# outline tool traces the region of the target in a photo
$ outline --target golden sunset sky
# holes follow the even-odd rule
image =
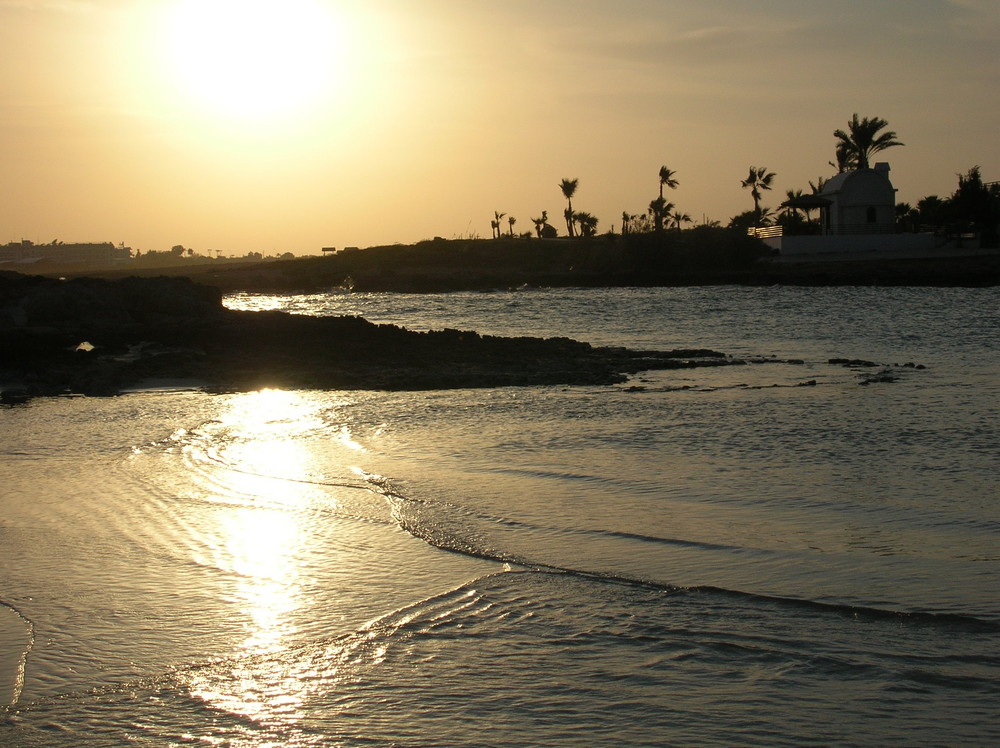
[[[953,192],[959,173],[979,164],[986,181],[1000,180],[1000,3],[995,0],[513,0],[364,0],[0,0],[0,162],[3,166],[0,241],[112,241],[148,251],[180,244],[202,253],[318,253],[322,246],[360,246],[489,233],[494,210],[513,215],[519,232],[545,209],[563,231],[561,178],[581,180],[573,206],[598,216],[600,232],[620,225],[621,212],[642,213],[657,194],[660,165],[674,169],[681,186],[667,195],[683,213],[724,222],[753,205],[740,183],[751,164],[778,173],[764,204],[777,207],[786,192],[833,174],[834,132],[854,114],[883,117],[906,145],[884,152],[900,202]]]

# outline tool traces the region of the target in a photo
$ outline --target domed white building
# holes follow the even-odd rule
[[[763,237],[766,244],[777,250],[781,256],[830,253],[927,251],[936,247],[938,240],[933,234],[896,234],[895,221],[895,190],[889,177],[890,165],[880,161],[872,168],[845,171],[826,181],[820,193],[800,197],[786,202],[784,206],[820,210],[820,235]]]
[[[889,163],[879,162],[874,168],[842,172],[826,182],[822,190],[816,197],[825,204],[820,206],[822,235],[895,234],[895,190],[889,178]]]

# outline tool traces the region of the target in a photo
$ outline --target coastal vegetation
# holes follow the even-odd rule
[[[842,172],[851,169],[866,169],[870,167],[870,160],[875,154],[892,147],[905,145],[898,141],[895,131],[880,132],[889,125],[887,121],[878,117],[860,118],[856,112],[849,122],[847,131],[838,128],[833,134],[838,139],[836,150],[838,171]]]
[[[564,178],[556,185],[564,202],[565,236],[550,222],[547,208],[529,219],[533,229],[517,233],[518,217],[498,208],[493,211],[490,240],[473,233],[448,239],[437,237],[410,244],[340,249],[325,247],[323,257],[294,258],[290,253],[269,256],[258,252],[223,258],[211,250],[201,251],[178,244],[164,252],[138,252],[117,266],[70,266],[41,262],[30,265],[33,272],[70,276],[185,275],[226,291],[247,290],[279,291],[344,289],[431,292],[470,289],[512,288],[523,285],[584,286],[795,283],[800,284],[852,283],[986,285],[998,282],[994,259],[889,262],[840,263],[832,269],[820,258],[791,267],[765,262],[774,252],[752,234],[764,227],[777,226],[787,235],[821,232],[810,197],[821,193],[826,180],[822,177],[802,188],[787,189],[779,210],[766,205],[763,197],[775,189],[777,174],[764,166],[752,166],[739,184],[750,193],[754,208],[732,217],[726,224],[705,218],[698,225],[666,195],[682,192],[677,172],[662,164],[650,186],[653,197],[643,212],[622,211],[619,233],[614,222],[601,234],[596,215],[574,207],[582,186],[579,178]],[[987,247],[997,247],[1000,218],[1000,182],[985,183],[977,165],[958,175],[958,187],[951,196],[926,196],[914,206],[903,203],[896,206],[896,230],[902,232],[930,232]],[[839,171],[865,168],[876,153],[903,145],[884,119],[854,115],[844,129],[834,130],[836,162],[829,162]]]
[[[997,246],[996,224],[1000,219],[1000,183],[983,183],[977,166],[966,174],[960,176],[958,193],[948,200],[930,196],[921,200],[915,209],[907,204],[897,205],[898,231],[930,231],[943,234],[957,234],[973,232],[982,237],[984,247]],[[821,193],[827,180],[824,176],[808,183],[808,188],[798,187],[785,190],[786,200],[778,209],[763,204],[764,194],[773,190],[778,175],[764,166],[751,166],[747,175],[739,184],[750,192],[754,208],[729,218],[726,226],[739,230],[779,225],[789,234],[820,233],[808,201],[801,198]],[[881,117],[861,117],[855,112],[844,129],[833,130],[835,158],[828,164],[839,172],[870,168],[874,156],[890,148],[904,145],[894,130],[887,130],[889,123]],[[689,213],[681,212],[675,203],[665,198],[664,189],[677,190],[680,184],[675,171],[664,165],[659,168],[658,193],[642,213],[621,212],[621,235],[662,234],[668,229],[682,230],[685,224],[693,223]],[[558,186],[567,204],[564,213],[568,238],[592,237],[597,235],[598,219],[590,213],[574,211],[573,200],[581,186],[578,178],[563,178]],[[502,213],[495,213],[493,238],[502,238],[496,226]],[[534,219],[537,238],[542,238],[540,219]],[[717,227],[721,223],[704,219],[702,226]],[[544,238],[554,238],[559,234],[552,226]],[[614,234],[614,225],[605,234]]]
[[[766,167],[758,167],[750,166],[748,177],[741,182],[742,187],[750,190],[754,205],[755,224],[758,225],[762,223],[765,217],[761,209],[760,203],[762,195],[762,191],[771,191],[773,181],[776,176],[774,172],[769,172]]]

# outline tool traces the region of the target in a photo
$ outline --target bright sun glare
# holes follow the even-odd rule
[[[178,0],[169,4],[164,28],[166,63],[177,86],[200,107],[221,116],[239,119],[269,119],[293,116],[326,104],[337,96],[337,89],[347,74],[345,63],[347,40],[342,23],[323,0]]]

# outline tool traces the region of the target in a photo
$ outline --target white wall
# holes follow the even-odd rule
[[[936,248],[940,242],[934,234],[874,234],[868,235],[787,236],[762,239],[767,245],[779,251],[782,256],[797,255],[835,253],[925,251]]]

